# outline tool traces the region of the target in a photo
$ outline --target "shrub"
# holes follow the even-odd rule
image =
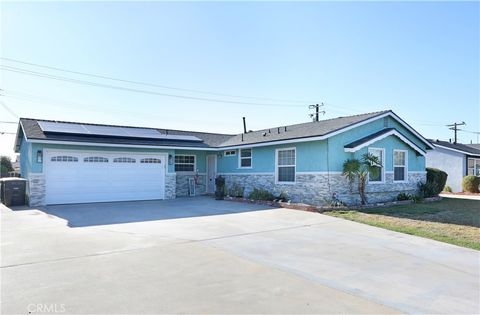
[[[233,197],[243,198],[244,196],[244,187],[242,187],[236,184],[233,184],[229,191],[229,195]]]
[[[288,197],[287,192],[283,191],[279,194],[279,196],[274,199],[282,202],[287,202],[289,200]]]
[[[267,190],[254,188],[254,189],[249,195],[249,199],[254,200],[267,200],[272,201],[275,199],[273,194],[268,191]]]
[[[422,183],[420,182],[418,185],[418,196],[420,196],[422,198],[428,198],[433,197],[439,195],[435,193],[436,189],[436,185],[430,182]]]
[[[437,196],[442,191],[445,186],[448,177],[447,173],[441,170],[433,168],[428,168],[426,169],[427,173],[427,179],[426,183],[428,186],[430,194],[429,196],[425,196],[423,197],[428,197]]]
[[[451,187],[447,185],[446,187],[445,185],[444,191],[447,192],[451,193],[452,192],[452,188]]]
[[[412,196],[411,197],[412,201],[415,203],[419,203],[423,202],[423,198],[424,199],[421,195],[414,195]]]
[[[404,192],[397,194],[397,201],[403,201],[412,199],[412,196],[406,193],[402,193]]]
[[[469,192],[472,193],[478,193],[479,191],[480,181],[480,177],[479,177],[472,175],[467,175],[469,176],[465,176],[462,181],[462,187],[463,191]]]

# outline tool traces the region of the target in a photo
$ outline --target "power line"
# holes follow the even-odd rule
[[[18,122],[12,121],[0,121],[0,123],[5,124],[18,124]]]
[[[11,135],[15,135],[17,133],[2,131],[0,131],[0,135],[4,135],[7,134]]]
[[[17,118],[19,118],[19,116],[12,110],[1,100],[0,101],[0,105],[6,109],[10,114]]]
[[[104,75],[95,74],[77,71],[70,70],[62,68],[33,63],[5,57],[0,57],[0,59],[6,60],[12,62],[53,70],[58,71],[97,78],[115,81],[120,82],[153,87],[160,88],[169,89],[179,91],[190,92],[202,94],[228,97],[235,98],[251,99],[266,100],[270,101],[279,102],[295,103],[304,104],[308,102],[302,101],[297,101],[282,99],[259,97],[249,96],[245,96],[229,94],[213,92],[191,89],[176,87],[167,85],[163,85],[139,81],[116,78]]]
[[[67,77],[51,75],[46,73],[38,72],[20,68],[8,66],[0,65],[1,70],[45,78],[61,81],[80,84],[89,86],[106,88],[119,90],[128,92],[132,92],[160,96],[185,99],[200,101],[206,101],[220,103],[226,103],[246,105],[262,106],[283,107],[299,107],[303,105],[273,104],[275,103],[257,103],[215,99],[199,97],[188,96],[173,94],[163,93],[152,91],[118,86],[82,80]]]

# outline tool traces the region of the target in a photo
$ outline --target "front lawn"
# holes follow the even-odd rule
[[[473,200],[453,199],[445,198],[440,201],[428,203],[423,203],[393,206],[381,208],[360,209],[348,211],[342,210],[325,212],[324,214],[342,218],[403,233],[424,237],[444,242],[475,249],[480,250],[480,201]]]

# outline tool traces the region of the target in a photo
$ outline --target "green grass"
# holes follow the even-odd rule
[[[480,250],[480,201],[444,198],[443,200],[437,202],[401,205],[378,208],[362,209],[347,211],[333,211],[325,212],[325,214],[399,232],[428,238],[452,244],[470,248]]]

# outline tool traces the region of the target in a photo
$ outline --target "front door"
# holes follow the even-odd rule
[[[215,155],[207,155],[207,193],[213,193],[215,192],[215,188],[216,168],[217,156]]]

